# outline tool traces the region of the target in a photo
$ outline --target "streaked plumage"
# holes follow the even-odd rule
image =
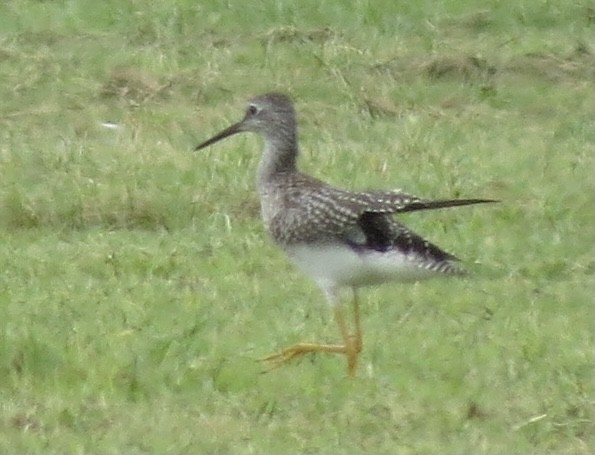
[[[303,272],[309,275],[318,283],[333,306],[345,345],[323,345],[300,343],[266,359],[278,364],[307,352],[339,352],[348,355],[348,373],[354,374],[358,354],[361,349],[361,333],[356,288],[391,281],[409,281],[422,279],[437,275],[456,275],[464,273],[457,258],[422,238],[394,219],[393,214],[415,211],[493,202],[486,199],[427,200],[398,191],[369,191],[355,192],[338,189],[297,170],[296,164],[298,153],[297,130],[293,106],[289,98],[281,94],[271,93],[256,97],[249,101],[244,119],[197,146],[198,150],[236,133],[247,131],[259,133],[264,139],[265,144],[258,171],[258,188],[263,222],[271,237],[289,256]],[[338,305],[337,292],[340,287],[353,288],[356,336],[348,334]]]

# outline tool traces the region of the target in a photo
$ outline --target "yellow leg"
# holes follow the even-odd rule
[[[356,291],[354,290],[354,296],[353,305],[355,328],[355,335],[350,335],[340,305],[334,305],[334,315],[344,344],[340,345],[330,344],[302,343],[295,344],[277,353],[264,357],[261,361],[270,362],[269,370],[274,369],[291,360],[305,354],[320,352],[346,354],[348,363],[348,372],[349,376],[354,376],[357,366],[357,360],[363,346],[360,319],[359,305]]]
[[[363,334],[361,326],[360,312],[359,305],[359,299],[357,289],[353,288],[353,307],[355,327],[355,336],[357,351],[361,352],[363,345]]]

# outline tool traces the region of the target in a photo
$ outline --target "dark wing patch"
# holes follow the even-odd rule
[[[447,261],[458,261],[458,258],[451,254],[446,252],[413,232],[404,226],[395,222],[397,229],[397,234],[394,239],[394,246],[398,248],[406,254],[413,254],[430,261],[439,263]]]
[[[392,247],[397,233],[395,227],[395,222],[386,214],[371,212],[366,212],[361,215],[358,221],[358,225],[363,232],[366,240],[365,246],[381,252],[387,251],[388,249]]]
[[[405,254],[418,256],[422,259],[440,263],[446,261],[457,260],[457,258],[424,239],[393,219],[389,215],[371,212],[366,212],[359,218],[358,225],[362,230],[366,239],[366,247],[382,252],[386,251],[390,248],[397,248]]]

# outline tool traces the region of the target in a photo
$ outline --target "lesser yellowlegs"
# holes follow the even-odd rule
[[[258,188],[263,222],[274,241],[284,250],[297,266],[319,285],[332,309],[342,337],[342,344],[298,343],[263,359],[275,367],[306,353],[317,352],[341,353],[346,355],[349,375],[355,374],[359,354],[362,349],[362,332],[357,290],[362,286],[378,284],[390,281],[415,281],[440,275],[459,275],[463,273],[457,258],[422,238],[394,219],[392,214],[421,210],[494,202],[488,199],[427,200],[397,190],[352,192],[335,188],[297,170],[296,162],[298,155],[297,130],[294,107],[290,99],[282,94],[270,93],[250,99],[244,118],[195,148],[199,150],[227,137],[242,132],[260,133],[264,140],[264,149],[258,170]],[[338,298],[338,290],[344,286],[353,290],[354,332],[349,332]]]

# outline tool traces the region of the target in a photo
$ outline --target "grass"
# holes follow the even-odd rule
[[[312,2],[154,2],[4,1],[0,7],[0,269],[0,452],[5,453],[593,453],[593,204],[593,7],[583,1],[464,2]],[[253,183],[259,144],[257,138],[238,136],[200,154],[190,153],[194,145],[240,117],[246,97],[270,90],[288,92],[296,101],[301,125],[302,169],[345,188],[396,187],[427,197],[490,197],[502,200],[500,205],[403,216],[406,224],[466,260],[475,275],[470,279],[387,286],[362,292],[365,344],[358,379],[347,379],[344,358],[317,356],[264,375],[256,359],[296,340],[336,341],[338,334],[317,287],[296,272],[263,232]],[[110,120],[118,129],[102,127]]]

